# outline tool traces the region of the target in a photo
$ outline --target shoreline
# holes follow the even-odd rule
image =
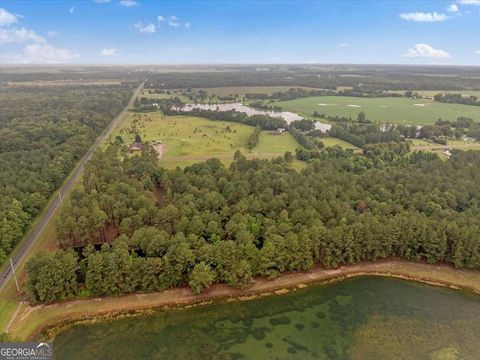
[[[309,272],[297,272],[285,273],[274,279],[256,278],[248,288],[242,290],[233,288],[224,284],[216,284],[197,296],[187,287],[169,289],[161,292],[127,294],[122,296],[73,300],[45,305],[31,306],[27,304],[21,304],[8,324],[11,325],[6,329],[15,340],[31,340],[42,336],[50,341],[61,332],[77,324],[109,321],[126,317],[137,316],[150,313],[156,310],[164,310],[206,305],[218,301],[246,301],[265,296],[282,295],[303,287],[327,284],[357,277],[372,276],[389,277],[457,290],[461,290],[480,295],[480,271],[459,269],[443,264],[439,265],[393,259],[370,263],[366,262],[343,266],[329,271],[317,266]]]

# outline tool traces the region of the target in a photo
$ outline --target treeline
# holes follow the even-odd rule
[[[475,96],[464,96],[461,94],[451,94],[447,93],[445,94],[437,94],[434,96],[434,100],[438,102],[447,103],[455,103],[459,104],[468,105],[480,106],[480,100]]]
[[[337,95],[336,91],[332,90],[318,89],[294,88],[291,88],[286,91],[275,91],[270,94],[262,93],[248,93],[244,95],[246,99],[272,100],[284,101],[307,97],[318,96],[322,96]]]
[[[179,89],[252,86],[272,86],[307,87],[319,89],[335,90],[339,87],[357,88],[361,93],[368,93],[390,91],[442,90],[446,89],[459,90],[480,90],[480,81],[477,69],[468,67],[460,68],[438,67],[418,66],[378,65],[372,66],[366,65],[344,66],[340,65],[328,66],[300,65],[268,65],[267,67],[247,66],[237,66],[217,67],[217,71],[169,72],[153,72],[148,75],[147,88],[156,89]],[[455,76],[444,76],[448,74]]]
[[[259,141],[259,137],[261,132],[261,128],[257,126],[254,130],[249,136],[247,140],[247,147],[248,149],[252,149],[257,145]]]
[[[2,264],[13,247],[22,237],[36,215],[41,211],[47,200],[62,183],[78,161],[98,136],[127,103],[134,87],[126,86],[88,86],[59,88],[51,87],[23,88],[0,88],[0,264]]]
[[[404,138],[400,132],[396,129],[396,126],[391,126],[370,124],[362,126],[362,124],[350,123],[345,124],[334,124],[329,132],[330,136],[338,138],[350,143],[358,147],[362,147],[367,144],[391,142],[397,142],[404,141]]]
[[[316,148],[316,144],[314,139],[304,134],[304,133],[293,126],[289,128],[289,132],[296,141],[306,149],[311,150]]]
[[[336,148],[329,148],[300,172],[293,171],[283,158],[268,160],[248,160],[238,152],[228,169],[217,158],[181,169],[167,170],[157,167],[154,154],[147,145],[140,156],[123,157],[118,146],[110,146],[105,152],[97,153],[85,169],[84,187],[73,194],[69,205],[64,208],[57,227],[65,251],[33,257],[27,266],[29,287],[34,302],[51,302],[77,296],[117,295],[135,291],[154,291],[187,284],[197,293],[214,283],[225,283],[237,287],[247,287],[255,276],[275,277],[284,271],[308,270],[317,264],[330,268],[362,261],[372,261],[394,256],[410,260],[452,264],[458,267],[480,268],[480,152],[454,151],[450,159],[445,161],[430,153],[409,153],[405,144],[377,144],[366,147],[362,156]],[[91,245],[101,243],[105,235],[100,251]],[[77,253],[67,250],[75,244]],[[153,190],[159,194],[154,201]]]

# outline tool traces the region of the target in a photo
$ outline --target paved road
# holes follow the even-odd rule
[[[82,158],[66,183],[60,188],[55,199],[42,214],[41,216],[24,239],[19,243],[18,250],[12,259],[15,268],[20,262],[29,248],[35,241],[55,212],[61,201],[70,190],[83,171],[84,165],[90,158],[99,145],[105,141],[117,124],[133,103],[136,97],[140,93],[145,83],[146,79],[135,91],[127,105],[120,114],[115,117],[110,124],[98,138]],[[2,289],[9,279],[11,275],[11,267],[9,266],[4,269],[0,276],[0,290]]]

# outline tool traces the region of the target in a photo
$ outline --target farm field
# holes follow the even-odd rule
[[[467,151],[468,150],[480,150],[480,142],[476,142],[459,140],[453,140],[447,139],[447,145],[442,145],[434,143],[434,142],[421,139],[412,139],[414,140],[409,140],[411,144],[413,150],[417,150],[433,148],[440,148],[459,149]]]
[[[138,97],[145,97],[151,99],[164,99],[174,97],[178,97],[184,102],[189,102],[189,100],[186,96],[179,94],[174,93],[173,89],[170,94],[163,93],[149,93],[149,90],[147,90],[143,89],[140,96]]]
[[[472,118],[477,121],[480,120],[480,110],[477,106],[472,106],[456,104],[447,104],[435,102],[431,100],[421,99],[393,98],[364,98],[354,97],[324,96],[322,97],[312,97],[280,102],[276,102],[273,104],[280,106],[285,110],[299,113],[306,116],[310,116],[315,111],[321,114],[343,116],[355,118],[360,111],[364,111],[369,119],[376,121],[388,123],[409,124],[415,124],[419,125],[432,124],[439,118],[453,120],[460,116],[464,116]]]
[[[198,117],[184,116],[166,116],[160,113],[149,113],[145,118],[143,113],[140,121],[136,121],[136,126],[143,141],[161,141],[164,146],[164,152],[161,159],[161,164],[168,168],[183,167],[200,161],[204,161],[212,157],[217,157],[227,164],[231,161],[236,150],[240,150],[247,158],[270,158],[283,155],[287,150],[293,153],[299,145],[288,132],[278,136],[271,135],[269,131],[262,131],[259,143],[253,150],[246,149],[247,140],[254,128],[250,126],[224,121],[214,121]],[[113,136],[120,135],[127,144],[134,141],[134,132],[127,133],[126,129],[130,128],[134,122],[132,112],[123,122],[121,129],[117,129]],[[293,164],[298,168],[300,164]]]

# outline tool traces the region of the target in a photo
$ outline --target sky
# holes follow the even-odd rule
[[[480,0],[420,1],[395,0],[373,1],[155,1],[147,0],[84,0],[80,1],[2,0],[0,4],[0,63],[158,64],[329,63],[428,64],[480,65]]]

